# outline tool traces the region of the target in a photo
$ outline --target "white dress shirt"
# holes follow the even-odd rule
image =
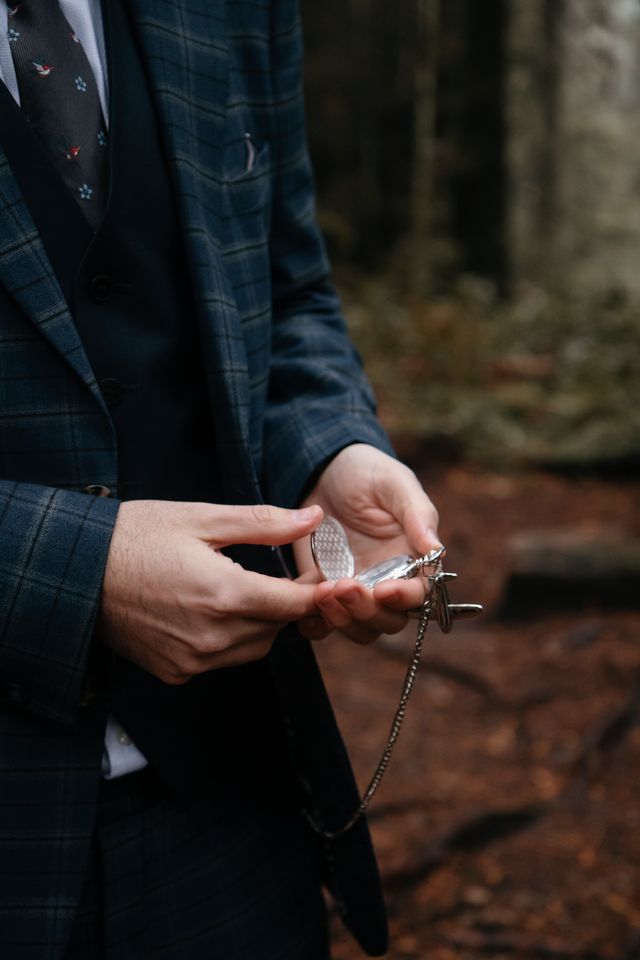
[[[108,125],[108,92],[105,45],[100,0],[59,0],[62,11],[82,45],[95,77],[105,122]],[[110,716],[105,736],[102,766],[102,776],[107,779],[113,779],[146,767],[147,761],[115,718]],[[16,102],[20,104],[18,85],[8,35],[8,6],[0,0],[0,78],[6,85]]]

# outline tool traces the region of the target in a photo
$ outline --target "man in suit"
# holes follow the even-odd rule
[[[354,580],[312,583],[308,538],[326,511],[346,525],[360,567],[399,552],[423,553],[437,545],[436,512],[412,472],[395,460],[375,416],[371,393],[345,332],[315,220],[300,87],[300,34],[294,0],[26,0],[8,5],[0,55],[0,782],[0,946],[9,960],[119,958],[319,960],[328,956],[322,882],[367,953],[378,956],[387,948],[384,910],[365,823],[331,841],[357,805],[357,792],[308,642],[336,629],[359,644],[404,627],[407,611],[424,599],[421,582],[385,583],[370,591]],[[293,567],[292,542],[300,580],[282,576]]]

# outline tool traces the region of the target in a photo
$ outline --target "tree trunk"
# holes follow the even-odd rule
[[[410,200],[412,264],[411,275],[411,286],[416,296],[425,296],[429,290],[432,275],[433,207],[433,189],[436,167],[436,115],[438,68],[438,44],[440,21],[440,0],[417,0],[417,21],[418,51],[415,67],[415,101],[413,167]]]

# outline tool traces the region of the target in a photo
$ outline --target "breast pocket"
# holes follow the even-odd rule
[[[271,190],[269,144],[265,141],[258,141],[246,134],[225,147],[223,158],[223,182],[232,210],[238,216],[263,211],[270,206]]]
[[[241,135],[224,149],[222,241],[224,262],[229,280],[234,292],[239,315],[247,330],[251,330],[253,351],[258,349],[257,328],[269,312],[271,303],[270,233],[272,206],[272,174],[268,144]]]

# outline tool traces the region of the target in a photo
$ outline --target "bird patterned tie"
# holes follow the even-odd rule
[[[14,62],[22,109],[32,129],[38,136],[94,230],[99,226],[103,214],[106,195],[107,135],[95,78],[83,48],[64,15],[57,0],[20,0],[14,3],[7,1],[7,35]]]

